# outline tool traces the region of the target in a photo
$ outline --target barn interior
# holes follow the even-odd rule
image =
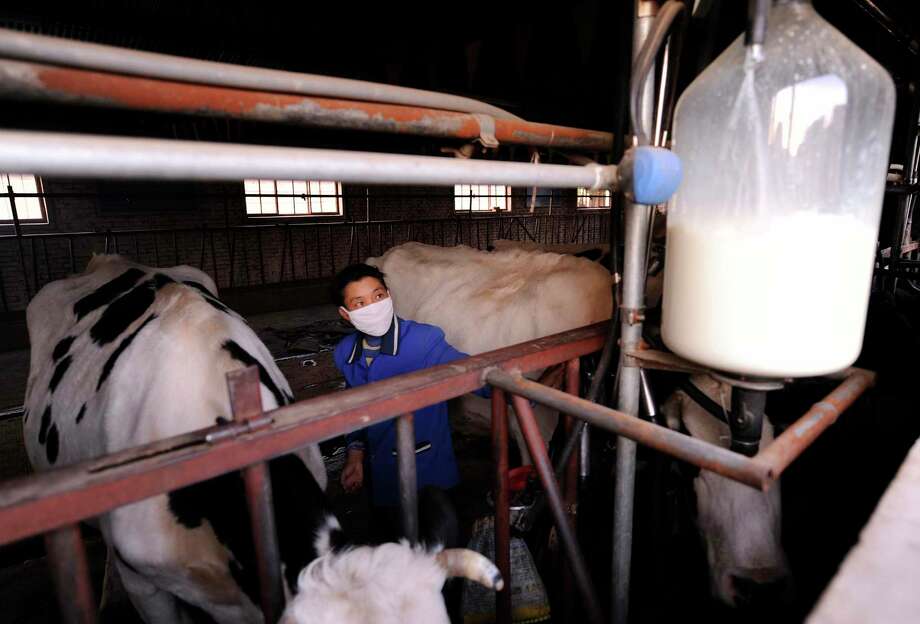
[[[582,1],[544,5],[476,2],[453,6],[318,5],[94,0],[61,4],[41,1],[0,5],[0,28],[210,61],[346,78],[460,95],[500,108],[529,121],[609,133],[613,140],[583,147],[535,146],[326,125],[155,106],[155,90],[111,104],[85,84],[59,82],[62,98],[28,95],[0,55],[0,116],[2,129],[372,152],[486,161],[553,164],[618,163],[631,144],[629,90],[635,19],[648,0]],[[613,244],[613,267],[623,265],[626,198],[610,190],[492,185],[423,186],[261,179],[218,182],[52,177],[5,170],[0,173],[0,406],[0,484],[32,473],[23,441],[23,402],[31,363],[25,308],[41,287],[83,270],[93,254],[116,253],[148,266],[192,265],[215,280],[222,302],[243,316],[266,345],[300,401],[344,390],[344,380],[332,361],[332,349],[352,328],[340,319],[330,286],[336,271],[409,242],[490,250],[499,239],[551,246]],[[884,204],[865,337],[856,366],[876,372],[878,380],[782,474],[782,543],[792,571],[794,591],[748,609],[723,605],[710,594],[706,554],[695,524],[696,497],[686,465],[643,445],[638,450],[629,614],[630,622],[654,622],[687,616],[715,621],[806,621],[843,562],[920,434],[914,387],[920,334],[920,246],[913,216],[920,163],[920,4],[892,0],[813,0],[814,10],[884,67],[894,80],[897,97]],[[616,435],[592,428],[590,474],[579,482],[577,534],[606,616],[610,601]],[[0,547],[0,607],[4,621],[18,624],[61,621],[42,541],[36,537]],[[676,98],[747,27],[748,3],[726,0],[686,2],[689,15],[671,96]],[[544,511],[524,537],[545,583],[554,622],[581,621],[587,617],[575,591],[549,511]],[[462,478],[460,515],[467,540],[476,520],[491,513],[493,466],[488,430],[467,431],[454,429],[454,443]],[[779,433],[835,388],[839,381],[808,377],[767,395],[766,413]],[[373,521],[366,494],[345,494],[337,482],[346,450],[338,435],[320,445],[330,473],[330,495],[345,528],[362,535]],[[676,372],[649,371],[650,395],[663,403],[684,377]],[[84,528],[92,574],[99,595],[105,547],[97,532]],[[646,310],[645,341],[660,347],[660,307]],[[667,249],[661,226],[650,246],[658,258]],[[110,621],[141,621],[127,607]],[[450,595],[452,617],[463,622],[458,597]],[[560,428],[549,449],[559,453],[566,433]],[[616,407],[609,376],[604,404]],[[597,356],[583,358],[582,371],[594,370]],[[521,463],[512,445],[512,468]]]

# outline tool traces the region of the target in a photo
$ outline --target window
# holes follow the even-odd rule
[[[48,222],[44,198],[35,196],[29,197],[17,197],[16,194],[42,194],[42,188],[40,179],[33,175],[25,174],[12,174],[0,173],[0,194],[8,194],[8,186],[12,186],[15,204],[20,223],[43,224]],[[7,225],[13,224],[12,206],[9,197],[0,197],[0,224]]]
[[[508,211],[511,207],[511,190],[509,186],[495,185],[455,185],[455,212],[481,212]]]
[[[338,216],[343,215],[341,183],[330,181],[272,180],[245,180],[244,185],[247,216],[258,217],[279,217]]]
[[[584,188],[577,188],[577,209],[610,209],[611,205],[611,194],[610,190],[605,190],[601,191]]]

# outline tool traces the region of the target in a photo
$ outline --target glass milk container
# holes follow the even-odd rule
[[[778,1],[770,11],[763,50],[745,47],[740,37],[691,84],[680,99],[675,113],[673,147],[684,167],[684,179],[668,210],[662,335],[667,346],[680,356],[725,372],[767,378],[811,376],[833,372],[853,364],[861,349],[887,169],[895,103],[894,82],[882,67],[818,15],[808,1]]]

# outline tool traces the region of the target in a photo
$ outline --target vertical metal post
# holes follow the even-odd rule
[[[15,201],[14,192],[12,186],[8,184],[7,188],[8,196],[10,202],[15,234],[17,242],[19,261],[26,289],[27,298],[31,300],[32,294],[32,290],[25,262],[22,238],[22,232]]]
[[[652,207],[630,203],[626,208],[626,218],[621,326],[621,339],[620,374],[618,392],[618,410],[637,417],[639,411],[640,383],[639,370],[621,355],[637,348],[642,336],[642,313],[644,306],[647,257],[647,237]],[[617,438],[614,504],[612,573],[612,600],[611,615],[613,623],[624,624],[628,622],[633,525],[636,457],[636,443],[623,436]],[[657,2],[649,0],[636,0],[636,15],[633,38],[633,59],[637,56],[653,25],[658,7]],[[650,71],[643,88],[646,92],[643,99],[644,109],[637,112],[649,128],[653,118],[655,71]]]
[[[495,563],[505,581],[504,588],[496,593],[496,624],[511,624],[511,606],[510,531],[510,513],[508,427],[507,405],[504,391],[493,387],[492,397],[491,429],[493,457],[495,464],[495,481],[493,495],[495,506],[494,531],[495,551]]]
[[[269,470],[267,463],[261,462],[245,468],[242,472],[255,549],[260,587],[261,607],[266,624],[272,624],[280,618],[284,605],[280,559]],[[254,366],[246,368],[228,373],[227,379],[234,421],[244,422],[263,416],[258,369]]]
[[[84,545],[78,524],[71,524],[45,534],[44,540],[58,603],[60,608],[62,621],[66,624],[92,624],[96,622],[96,605]]]
[[[412,412],[399,416],[396,421],[397,463],[403,532],[404,536],[414,545],[418,543],[418,516],[414,421]]]
[[[564,499],[566,511],[571,528],[577,537],[578,471],[579,456],[573,452],[567,464],[564,482]],[[577,606],[573,584],[573,575],[570,566],[567,561],[564,568],[565,612],[565,621],[570,622],[576,621]],[[567,362],[565,372],[565,391],[577,397],[580,393],[580,360],[576,358]],[[570,435],[576,424],[574,417],[565,415],[565,428],[566,436]]]
[[[754,456],[758,452],[762,433],[763,421],[767,395],[765,390],[755,390],[734,385],[731,396],[731,414],[729,423],[731,432],[731,450],[750,457]]]
[[[575,581],[581,595],[588,621],[594,624],[600,624],[603,620],[599,605],[589,573],[573,531],[568,520],[559,486],[543,440],[529,402],[520,396],[513,396],[514,407],[519,424],[551,509],[558,535],[571,567]]]

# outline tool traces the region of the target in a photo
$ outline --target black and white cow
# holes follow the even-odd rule
[[[154,270],[115,256],[95,256],[84,273],[48,284],[34,298],[26,311],[32,352],[23,432],[29,457],[36,470],[46,470],[211,426],[231,416],[225,373],[250,365],[258,366],[263,407],[268,410],[292,401],[291,389],[265,347],[244,320],[218,300],[215,284],[205,273],[188,266]],[[414,550],[404,543],[375,548],[349,548],[325,500],[326,473],[317,445],[310,445],[296,454],[270,461],[283,574],[288,595],[304,589],[289,609],[286,622],[328,622],[389,621],[402,616],[448,622],[440,592],[445,576],[464,574],[493,587],[502,584],[496,569],[483,557],[467,552]],[[235,473],[113,510],[98,522],[109,549],[107,576],[117,575],[145,622],[188,622],[190,604],[218,622],[261,622],[254,552],[251,543],[241,477]],[[296,605],[327,604],[334,613],[354,613],[354,618],[317,619]],[[368,581],[387,577],[384,602],[367,601]],[[362,610],[334,610],[342,601],[361,603]]]

